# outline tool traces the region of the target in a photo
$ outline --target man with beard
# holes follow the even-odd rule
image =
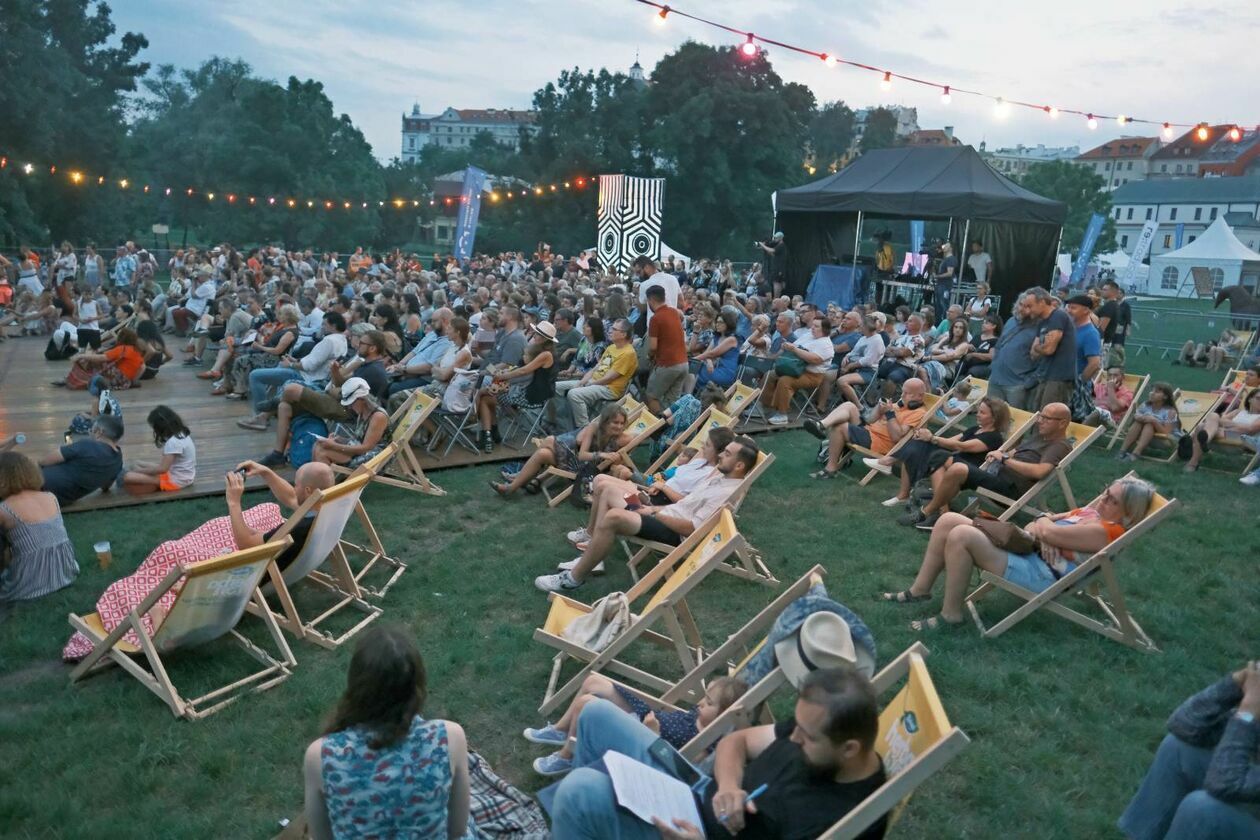
[[[558,787],[552,807],[554,836],[560,840],[613,837],[688,840],[704,837],[777,838],[818,836],[885,783],[886,773],[875,747],[879,715],[874,689],[868,679],[852,667],[842,666],[813,671],[803,678],[793,717],[771,725],[751,727],[728,734],[717,745],[713,779],[697,803],[704,829],[682,821],[652,826],[618,807],[610,778],[595,768],[583,766],[571,773]],[[668,772],[650,753],[656,734],[605,699],[589,702],[581,712],[574,763],[586,766],[612,749]],[[882,837],[887,823],[882,818],[861,835],[862,840]],[[750,802],[748,794],[765,784],[765,795]]]

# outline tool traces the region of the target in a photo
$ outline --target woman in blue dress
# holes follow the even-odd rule
[[[736,334],[737,324],[737,315],[730,309],[724,308],[714,322],[714,340],[708,349],[695,358],[700,363],[696,376],[696,387],[702,389],[711,381],[723,388],[727,388],[734,383],[739,364],[739,340]]]

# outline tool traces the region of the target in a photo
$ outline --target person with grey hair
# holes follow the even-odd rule
[[[784,241],[784,234],[780,231],[775,231],[772,238],[769,242],[758,241],[754,244],[764,253],[764,261],[766,265],[765,276],[770,282],[773,294],[777,296],[781,294],[785,286],[786,267],[786,245]]]
[[[123,471],[123,458],[119,443],[124,432],[122,420],[111,414],[101,414],[95,418],[89,437],[60,447],[57,451],[45,456],[39,461],[43,474],[45,491],[53,493],[62,506],[72,503],[96,490],[107,491]]]
[[[1023,294],[1016,299],[1011,316],[1002,328],[1001,334],[993,348],[989,376],[989,395],[1003,400],[1012,408],[1023,410],[1028,407],[1030,395],[1037,382],[1035,375],[1037,364],[1031,353],[1031,347],[1037,336],[1038,319],[1032,315],[1029,295]]]
[[[1030,314],[1038,320],[1037,335],[1030,348],[1031,357],[1038,362],[1035,375],[1038,385],[1030,407],[1038,409],[1051,403],[1060,402],[1070,404],[1077,376],[1076,328],[1071,318],[1050,292],[1040,287],[1034,287],[1027,292]]]
[[[941,514],[935,524],[918,574],[908,590],[882,593],[882,601],[904,604],[930,601],[934,584],[943,571],[946,578],[943,600],[939,615],[912,622],[910,628],[921,633],[964,623],[964,603],[973,568],[985,570],[1034,593],[1043,591],[1143,519],[1156,492],[1153,485],[1132,475],[1114,481],[1090,505],[1059,514],[1044,514],[1023,529],[1038,547],[1025,555],[997,548],[985,533],[973,525],[971,517],[952,512]]]

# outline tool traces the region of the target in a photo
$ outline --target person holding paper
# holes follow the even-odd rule
[[[651,824],[620,807],[610,776],[590,766],[612,750],[658,770],[669,772],[649,751],[657,735],[606,700],[593,700],[584,707],[579,718],[575,762],[580,766],[560,782],[552,805],[553,837],[557,840],[576,838],[656,838],[692,840],[703,837],[777,838],[818,836],[881,786],[886,779],[883,764],[875,749],[879,714],[874,690],[867,678],[848,666],[812,671],[801,680],[794,718],[730,733],[717,744],[713,783],[707,784],[697,804],[703,825],[673,820]],[[886,823],[882,818],[862,835],[863,840],[882,838]],[[766,794],[750,802],[750,793],[766,784]]]

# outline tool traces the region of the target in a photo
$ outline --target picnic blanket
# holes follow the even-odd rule
[[[97,601],[96,610],[107,633],[113,631],[149,594],[177,564],[186,566],[237,550],[229,516],[223,516],[210,520],[182,538],[163,542],[147,556],[134,573],[111,584]],[[243,511],[243,518],[252,529],[265,533],[279,527],[285,520],[277,503],[265,503]],[[63,650],[63,661],[77,661],[90,654],[94,646],[92,640],[76,631]],[[154,607],[164,615],[172,607],[179,590],[177,585],[163,596]],[[148,633],[154,632],[153,616],[150,612],[141,618]],[[133,630],[124,635],[125,642],[138,646],[139,640]]]

